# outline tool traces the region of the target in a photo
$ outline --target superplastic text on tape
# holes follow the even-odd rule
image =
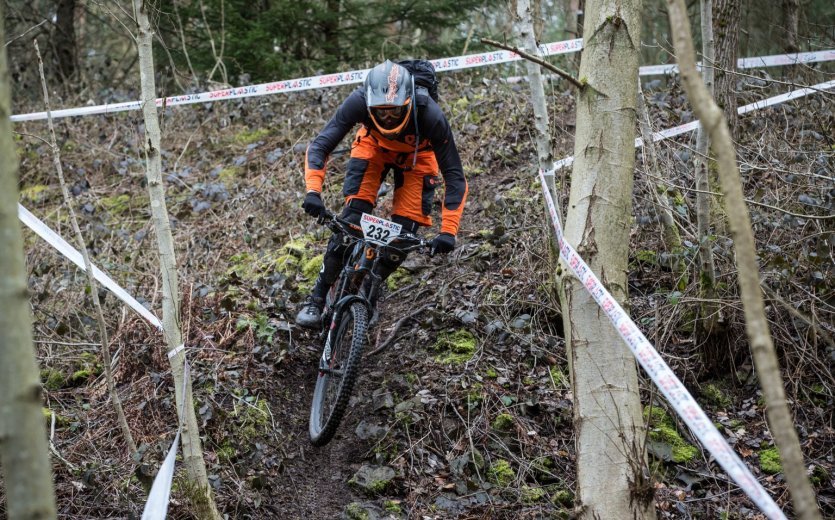
[[[604,312],[640,364],[666,398],[676,412],[720,465],[770,520],[785,520],[785,515],[722,436],[683,384],[657,351],[572,246],[565,241],[558,213],[545,179],[547,172],[540,170],[539,175],[547,208],[551,218],[561,257]]]
[[[156,106],[174,106],[260,96],[353,84],[362,82],[370,69],[356,70],[260,84],[156,99]],[[430,60],[438,73],[510,62],[523,59],[517,53],[504,50]],[[52,118],[114,113],[142,109],[140,100],[120,103],[73,108],[52,111]],[[540,53],[545,56],[576,52],[582,49],[582,39],[570,40],[539,45]],[[46,111],[11,116],[13,122],[33,121],[47,119]]]

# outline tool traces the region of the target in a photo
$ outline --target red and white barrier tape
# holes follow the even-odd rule
[[[174,439],[153,483],[142,516],[142,520],[164,520],[166,516],[170,492],[175,466],[177,449],[182,429],[182,424],[180,424]],[[18,208],[19,219],[28,227],[81,269],[86,270],[81,253],[68,243],[59,235],[19,203]],[[162,330],[162,323],[154,314],[143,306],[105,273],[93,264],[92,269],[95,278],[118,298],[143,317],[153,326]],[[169,360],[182,352],[184,356],[185,346],[181,344],[167,353]],[[185,371],[183,396],[185,396],[185,384],[189,376],[189,363],[185,361]]]
[[[19,203],[18,208],[19,219],[29,228],[71,261],[84,271],[85,267],[81,253],[67,242],[59,235]],[[118,298],[143,317],[152,325],[161,330],[162,325],[159,319],[150,311],[142,305],[112,279],[93,264],[93,275],[102,285],[108,289]]]
[[[173,106],[235,99],[361,83],[370,69],[359,70],[308,77],[206,92],[156,99],[156,106]],[[437,72],[443,72],[505,63],[523,59],[516,53],[504,50],[430,60],[434,65]],[[52,111],[53,118],[112,113],[141,109],[141,101],[127,102],[66,109]],[[582,47],[582,39],[569,40],[540,45],[540,53],[545,56],[561,54],[579,51]],[[13,122],[33,121],[47,119],[46,111],[10,116]]]
[[[738,59],[737,65],[738,69],[760,68],[815,63],[835,60],[835,49],[819,51],[744,58]],[[678,74],[678,67],[677,63],[643,66],[639,67],[639,76],[646,76]],[[509,83],[516,83],[524,80],[527,76],[510,76],[504,80]],[[560,79],[558,75],[550,74],[544,77],[550,79]]]
[[[831,61],[835,60],[835,49],[818,51],[743,58],[737,60],[737,69],[763,68],[778,66],[784,66],[813,63]],[[639,75],[644,76],[674,74],[678,74],[678,65],[674,63],[661,65],[645,66],[639,68]]]
[[[178,428],[168,452],[155,477],[142,515],[141,520],[166,520],[167,511],[173,479],[179,442],[183,427],[183,421],[178,421]],[[184,374],[182,392],[183,399],[181,404],[179,417],[184,417],[187,383],[190,377],[190,366],[186,360],[184,367]]]
[[[784,514],[725,440],[686,388],[627,314],[607,290],[585,262],[565,240],[557,210],[545,180],[545,172],[540,170],[539,175],[547,207],[550,214],[561,257],[606,314],[635,357],[677,413],[704,446],[729,475],[763,512],[770,520],[786,520]]]
[[[358,70],[307,77],[213,91],[160,98],[155,101],[157,106],[173,106],[261,96],[359,83],[363,81],[369,69]],[[500,50],[496,51],[430,60],[438,73],[517,61],[522,59],[516,52]],[[823,50],[823,51],[746,58],[738,60],[738,68],[764,67],[835,60],[835,50]],[[141,101],[126,102],[57,110],[52,112],[53,118],[114,113],[141,109]],[[540,56],[548,56],[576,52],[582,50],[583,39],[575,39],[539,45]],[[640,67],[639,75],[657,75],[677,72],[677,64]],[[31,113],[11,116],[13,122],[33,121],[46,119],[46,112]],[[508,82],[519,81],[522,76],[507,78]]]
[[[830,90],[835,89],[835,80],[833,80],[768,98],[739,107],[737,111],[739,115],[782,103],[812,94],[815,94]],[[653,133],[652,138],[653,142],[677,136],[694,130],[699,127],[699,120],[675,127],[659,131]],[[569,156],[554,163],[554,169],[557,170],[573,164],[574,156]],[[643,142],[642,138],[635,138],[635,148],[642,146]]]

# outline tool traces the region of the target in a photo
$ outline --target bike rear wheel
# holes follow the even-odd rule
[[[309,429],[310,439],[313,445],[322,446],[328,443],[332,438],[345,413],[352,390],[358,376],[361,357],[368,324],[367,309],[360,303],[354,303],[341,311],[336,321],[337,327],[331,330],[325,341],[330,340],[330,355],[326,361],[324,357],[320,360],[320,365],[310,411]]]

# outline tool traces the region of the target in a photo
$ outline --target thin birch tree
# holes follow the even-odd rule
[[[531,101],[533,109],[536,132],[535,138],[538,162],[539,168],[547,171],[553,169],[553,155],[550,140],[550,125],[540,65],[526,59],[525,64],[531,92]],[[535,36],[533,7],[530,0],[516,0],[516,6],[515,13],[521,47],[533,55],[538,55],[538,43]],[[550,191],[554,194],[554,176],[546,177]]]
[[[552,195],[555,195],[555,176],[553,170],[554,164],[550,136],[550,125],[549,116],[545,99],[545,93],[540,65],[526,59],[525,64],[531,92],[531,101],[534,113],[536,134],[535,138],[538,162],[538,167],[547,173],[545,177],[547,186]],[[530,0],[515,0],[515,15],[521,47],[527,52],[535,56],[539,54],[534,21],[534,15],[535,9]],[[552,246],[550,249],[552,261],[556,260],[557,252],[556,242],[551,237],[550,241]],[[549,218],[546,210],[545,221]]]
[[[52,117],[51,107],[41,54],[36,39],[34,44],[38,62],[50,136],[49,142],[55,168],[58,176],[62,194],[69,213],[70,219],[83,260],[91,295],[96,313],[101,343],[101,350],[107,387],[122,434],[126,442],[130,457],[138,451],[132,436],[114,380],[106,324],[102,307],[98,294],[98,284],[95,279],[89,255],[72,203],[63,173],[63,169]]]
[[[700,126],[697,131],[697,140],[695,158],[696,214],[697,226],[697,236],[699,247],[698,277],[700,296],[700,317],[698,326],[704,335],[710,335],[718,321],[720,309],[716,301],[716,279],[715,264],[710,236],[711,212],[711,201],[709,175],[708,169],[709,159],[708,153],[709,141],[708,135],[704,127]],[[712,0],[700,0],[702,47],[702,77],[710,96],[714,95],[714,66],[715,57],[712,12]]]
[[[671,257],[671,269],[675,277],[677,288],[687,284],[687,274],[683,254],[682,240],[667,193],[668,189],[664,184],[659,182],[653,192],[656,202],[656,210],[661,228],[664,244]],[[639,126],[642,142],[641,151],[645,169],[658,178],[663,176],[658,162],[657,147],[652,137],[653,131],[642,88],[639,80],[637,102]]]
[[[32,338],[31,320],[22,234],[17,212],[18,196],[18,160],[12,137],[10,85],[6,51],[0,48],[0,245],[0,355],[0,465],[6,490],[6,507],[9,520],[56,519],[56,510],[44,416],[42,412],[42,391]],[[5,41],[5,27],[0,23],[0,41]],[[4,6],[0,3],[0,19],[4,19]]]
[[[710,134],[711,145],[716,157],[721,188],[735,248],[738,277],[746,325],[746,330],[762,392],[765,399],[769,427],[780,455],[785,477],[792,496],[796,517],[802,520],[819,520],[821,516],[816,501],[814,490],[809,481],[792,415],[788,407],[776,352],[771,337],[760,286],[760,280],[755,241],[750,218],[744,199],[741,180],[736,162],[736,153],[728,126],[722,112],[709,94],[697,73],[690,26],[684,0],[667,0],[672,35],[684,89],[701,124]]]
[[[139,55],[142,109],[145,125],[145,135],[146,175],[152,215],[159,250],[162,284],[163,330],[166,343],[166,355],[170,362],[174,382],[177,410],[184,410],[183,417],[179,417],[183,428],[181,439],[183,458],[189,481],[188,494],[199,518],[220,519],[212,496],[202,451],[197,420],[194,409],[190,381],[185,381],[185,392],[183,392],[185,357],[180,321],[179,289],[174,246],[166,204],[161,168],[161,134],[156,104],[156,92],[152,44],[153,34],[148,15],[149,3],[144,0],[133,0],[134,15],[138,28],[137,42]]]
[[[632,197],[637,80],[640,44],[640,0],[588,0],[586,4],[583,32],[586,37],[580,63],[580,76],[584,86],[578,93],[574,160],[565,237],[579,252],[613,295],[622,303],[626,298],[626,279]],[[653,491],[644,474],[646,458],[636,362],[603,312],[576,278],[566,276],[561,281],[562,308],[574,398],[574,419],[577,459],[577,510],[581,519],[654,518]]]

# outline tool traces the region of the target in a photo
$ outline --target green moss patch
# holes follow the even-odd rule
[[[709,383],[702,386],[700,392],[709,403],[721,408],[727,408],[732,404],[732,400],[720,386],[714,383]]]
[[[235,135],[234,139],[235,143],[242,145],[247,145],[264,139],[270,134],[270,130],[265,128],[257,128],[255,129],[245,129]]]
[[[218,175],[218,179],[228,188],[234,185],[235,182],[240,173],[240,168],[235,166],[223,168]]]
[[[411,274],[407,269],[399,268],[387,278],[386,283],[387,288],[391,291],[393,291],[408,284],[412,282],[413,278]]]
[[[402,509],[399,501],[393,500],[386,500],[384,503],[384,509],[389,512],[397,514],[402,514]]]
[[[58,390],[66,386],[67,382],[66,376],[60,371],[49,368],[41,370],[41,379],[43,387],[47,390],[54,391]]]
[[[512,427],[513,423],[513,416],[509,414],[505,413],[501,413],[493,420],[492,425],[492,429],[500,431],[507,431]]]
[[[270,424],[270,411],[267,401],[259,398],[254,404],[238,405],[233,414],[236,418],[239,426],[237,430],[244,440],[250,440],[266,432]]]
[[[545,497],[546,491],[541,487],[537,486],[533,486],[523,485],[520,490],[520,497],[523,503],[528,504],[532,504],[541,500]]]
[[[60,415],[49,409],[50,408],[42,407],[42,413],[46,421],[48,427],[50,427],[54,416],[55,420],[55,424],[57,428],[61,428],[70,425],[71,421],[66,417]]]
[[[560,487],[555,485],[547,488],[551,495],[551,501],[556,505],[565,507],[569,507],[573,504],[574,498],[573,493],[569,490]]]
[[[688,443],[682,438],[670,416],[660,407],[649,406],[644,409],[644,418],[648,419],[650,447],[650,451],[657,457],[671,460],[678,463],[684,463],[692,461],[699,453],[699,449]]]
[[[368,512],[357,502],[351,502],[345,509],[345,515],[347,519],[352,520],[369,520],[370,516]]]
[[[26,202],[35,203],[44,201],[49,196],[49,186],[38,184],[21,189],[20,196],[21,201]]]
[[[99,198],[99,203],[102,209],[109,214],[114,215],[118,215],[124,213],[130,209],[130,204],[131,196],[126,194],[116,196]]]
[[[470,360],[475,352],[477,344],[476,338],[468,331],[464,329],[460,329],[452,333],[441,333],[433,347],[433,349],[441,353],[434,358],[438,362],[444,364],[463,364]]]
[[[227,262],[229,266],[224,274],[224,281],[228,283],[235,280],[254,281],[277,272],[286,276],[291,279],[296,280],[298,274],[299,290],[303,290],[311,285],[315,279],[321,266],[323,255],[310,256],[310,252],[314,250],[312,235],[304,235],[284,244],[276,251],[256,253],[248,252],[239,253],[230,257]]]
[[[499,459],[488,467],[488,476],[491,482],[502,487],[506,487],[512,483],[516,476],[515,472],[507,461],[503,459]]]
[[[760,451],[759,458],[760,467],[763,472],[769,474],[776,474],[782,472],[782,467],[779,453],[776,447],[773,447]]]
[[[216,454],[220,462],[226,463],[232,460],[237,454],[237,450],[233,447],[228,439],[225,439],[223,444],[216,450]]]
[[[658,256],[655,251],[647,250],[639,250],[636,254],[635,259],[640,263],[651,265],[658,265]]]

